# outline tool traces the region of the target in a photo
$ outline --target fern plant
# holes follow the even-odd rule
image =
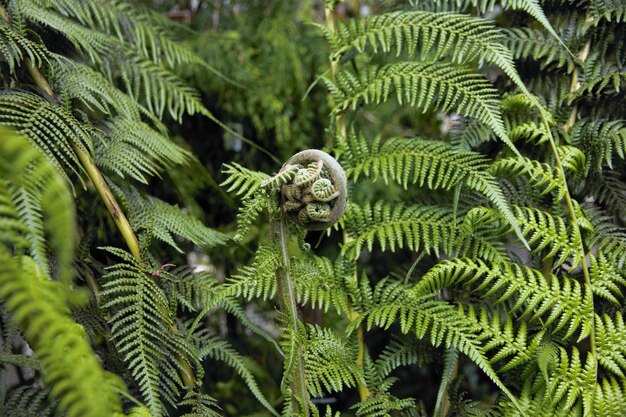
[[[336,227],[343,242],[334,262],[311,254],[299,254],[330,264],[337,295],[331,298],[343,325],[325,336],[330,347],[338,336],[351,347],[353,363],[346,362],[324,389],[328,392],[355,387],[359,393],[353,409],[357,415],[476,415],[482,408],[486,415],[620,415],[623,406],[621,334],[624,248],[623,243],[623,142],[619,127],[624,114],[623,97],[622,6],[525,2],[438,2],[376,15],[370,9],[354,10],[355,19],[342,14],[345,3],[326,1],[324,24],[318,24],[328,42],[330,67],[323,77],[332,107],[327,145],[338,157],[352,183],[347,211]],[[387,379],[391,371],[401,375],[406,364],[442,367],[437,398],[399,398]],[[459,368],[470,363],[498,388],[498,399],[469,401],[459,387],[463,380]],[[242,168],[228,167],[226,184],[239,194],[253,195],[261,186],[261,174],[245,174]],[[272,278],[256,269],[277,252],[260,250],[245,276],[263,277],[263,297],[273,296]],[[241,232],[249,229],[265,195],[246,201],[240,213]],[[416,110],[449,123],[425,135],[415,129]],[[373,339],[382,332],[396,337],[378,359],[382,367],[377,368]],[[299,300],[300,304],[323,304],[329,296],[317,293]],[[302,372],[315,375],[319,358],[306,358]],[[289,331],[305,345],[310,343],[302,329]],[[504,30],[482,17],[486,12],[497,18]],[[300,415],[316,415],[321,409],[299,410]],[[308,388],[310,396],[319,394],[320,384]],[[297,269],[291,268],[294,282],[299,281]],[[384,191],[369,183],[384,182]]]

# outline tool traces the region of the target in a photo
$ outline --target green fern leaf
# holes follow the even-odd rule
[[[397,101],[401,104],[405,104],[425,110],[432,106],[447,111],[454,111],[481,121],[491,128],[497,136],[515,152],[518,153],[507,134],[503,124],[497,91],[485,78],[463,67],[454,67],[441,63],[423,63],[404,62],[391,64],[381,67],[372,67],[357,77],[344,69],[336,75],[336,83],[326,79],[326,83],[334,99],[335,104],[334,113],[339,113],[362,102],[376,104],[387,101],[394,88]]]

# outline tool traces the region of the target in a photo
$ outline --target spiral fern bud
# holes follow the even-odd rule
[[[287,161],[279,173],[267,182],[281,184],[282,209],[295,222],[302,227],[311,230],[323,230],[336,223],[345,210],[347,199],[347,182],[343,170],[336,160],[326,153],[318,150],[306,150],[296,154]]]

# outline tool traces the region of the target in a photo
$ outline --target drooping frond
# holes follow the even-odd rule
[[[106,248],[110,252],[120,258],[125,262],[107,267],[101,295],[107,302],[102,306],[112,312],[111,325],[111,333],[118,350],[128,367],[134,380],[139,388],[144,401],[155,416],[163,416],[165,402],[173,404],[182,384],[179,374],[179,367],[175,358],[191,357],[191,352],[180,336],[171,330],[176,327],[168,308],[168,301],[164,290],[157,284],[155,276],[129,254],[116,248]]]
[[[566,192],[565,185],[555,168],[547,164],[524,157],[522,158],[513,157],[511,158],[502,158],[495,161],[489,168],[489,172],[495,176],[500,177],[506,176],[509,177],[517,177],[521,175],[528,175],[529,184],[537,189],[542,195],[550,193],[552,191],[556,191],[557,199],[561,200],[565,195]]]
[[[224,243],[228,239],[225,235],[213,229],[207,227],[199,220],[175,206],[153,197],[145,197],[134,191],[127,195],[128,214],[131,223],[137,231],[146,233],[149,238],[156,238],[168,244],[180,252],[182,251],[174,240],[173,235],[179,236],[192,242],[200,247],[213,247]]]
[[[172,141],[143,122],[122,118],[117,118],[105,123],[103,127],[103,135],[98,135],[101,139],[96,148],[96,161],[99,166],[110,169],[123,177],[127,175],[146,184],[149,176],[156,176],[175,165],[187,163],[191,156],[189,152],[176,145]]]
[[[200,359],[209,358],[222,362],[234,369],[244,381],[257,400],[274,416],[280,416],[268,401],[261,391],[253,375],[246,364],[246,359],[233,348],[230,343],[214,335],[208,333],[198,336],[196,342]]]
[[[334,99],[335,105],[334,112],[339,113],[351,107],[356,108],[361,102],[376,104],[387,101],[394,90],[397,102],[424,110],[432,107],[446,111],[453,111],[478,120],[489,126],[500,139],[515,151],[515,147],[510,140],[503,124],[497,90],[482,76],[462,67],[453,67],[448,64],[434,62],[428,63],[400,62],[378,67],[372,66],[357,76],[346,70],[340,71],[336,76],[336,83],[326,79],[326,83]]]
[[[410,292],[413,297],[424,296],[448,287],[461,284],[476,284],[476,290],[488,295],[499,295],[498,301],[501,302],[514,297],[515,303],[511,311],[519,310],[532,320],[545,316],[543,323],[547,326],[554,324],[555,330],[566,329],[566,339],[580,329],[580,340],[588,336],[592,325],[591,317],[593,309],[588,297],[583,297],[583,289],[578,281],[565,277],[561,278],[551,275],[549,280],[542,272],[523,265],[509,263],[489,264],[476,259],[463,258],[443,261],[431,268],[415,287]]]
[[[17,67],[21,66],[24,59],[28,59],[37,66],[41,66],[45,63],[49,63],[50,54],[47,49],[40,44],[32,41],[18,32],[4,21],[0,21],[0,56],[4,62],[8,64],[10,73],[14,73]]]
[[[555,39],[560,39],[545,14],[538,0],[504,0],[496,3],[494,0],[435,0],[439,3],[452,3],[462,10],[472,6],[484,13],[488,11],[493,11],[495,7],[501,7],[505,9],[519,10],[523,10],[538,21]]]
[[[63,167],[79,175],[81,165],[72,147],[76,146],[87,152],[92,149],[92,140],[81,124],[66,110],[34,94],[23,92],[5,90],[0,93],[0,106],[3,110],[0,114],[0,123],[13,127],[20,133],[26,136],[41,149],[45,152],[52,162],[63,172]]]
[[[529,59],[540,62],[543,68],[553,65],[557,68],[566,68],[568,73],[571,73],[575,67],[573,56],[567,52],[559,42],[554,37],[540,29],[526,28],[514,28],[504,30],[506,38],[506,44],[509,48],[516,59]]]
[[[398,248],[408,247],[411,251],[418,251],[421,247],[429,253],[433,252],[438,255],[441,248],[446,253],[450,252],[456,239],[456,233],[452,210],[435,206],[406,206],[399,204],[392,205],[379,201],[372,206],[369,202],[361,207],[355,204],[350,204],[342,220],[348,233],[353,239],[343,247],[343,252],[348,253],[356,259],[364,246],[371,252],[375,241],[379,243],[382,250],[394,251]]]
[[[489,21],[471,16],[452,13],[436,13],[420,11],[412,12],[397,12],[369,17],[357,20],[351,20],[349,24],[340,24],[336,30],[336,34],[326,34],[334,54],[341,55],[353,48],[362,53],[368,45],[376,53],[379,49],[386,54],[394,50],[398,56],[405,50],[410,57],[418,50],[422,59],[430,55],[433,59],[448,55],[456,62],[463,63],[478,58],[494,64],[503,70],[517,86],[524,86],[514,66],[511,52],[501,43],[502,35]]]

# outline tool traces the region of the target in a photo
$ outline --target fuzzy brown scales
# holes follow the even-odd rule
[[[280,184],[281,200],[281,208],[295,223],[309,230],[323,230],[335,224],[345,210],[347,201],[347,184],[344,171],[334,158],[322,151],[316,150],[305,150],[294,155],[284,164],[279,173],[267,181],[267,184],[276,183]]]

